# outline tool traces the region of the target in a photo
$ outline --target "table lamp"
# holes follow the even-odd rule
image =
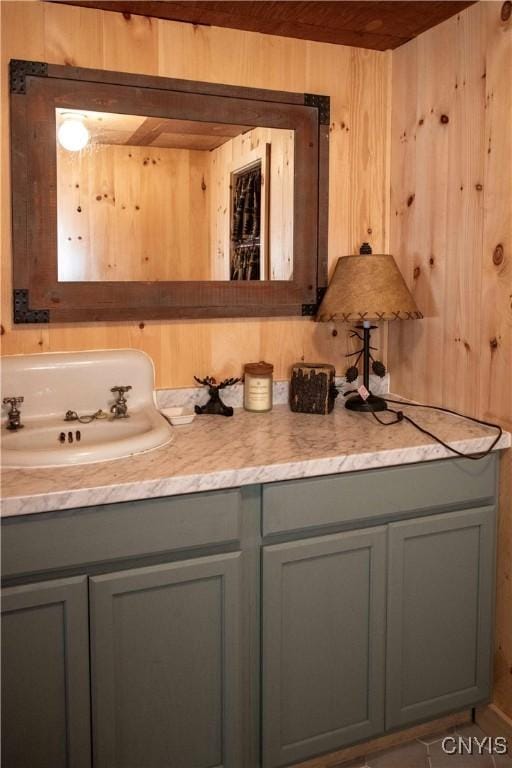
[[[372,320],[390,320],[419,319],[423,317],[400,272],[392,254],[373,254],[368,242],[362,244],[359,255],[352,255],[339,258],[332,278],[318,310],[316,320],[322,322],[339,321],[352,323],[360,321],[354,328],[354,335],[363,341],[363,349],[348,356],[358,355],[355,364],[347,370],[347,381],[354,381],[358,375],[357,362],[363,357],[363,384],[368,393],[368,397],[363,389],[363,396],[357,394],[346,400],[346,408],[356,411],[381,411],[387,408],[385,400],[371,393],[369,384],[370,366],[371,360],[374,372],[382,376],[386,373],[382,363],[373,359],[371,354],[370,337],[371,331],[377,327],[371,324]]]

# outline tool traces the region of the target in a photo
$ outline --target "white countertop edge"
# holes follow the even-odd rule
[[[375,452],[368,452],[283,463],[220,470],[206,474],[201,473],[73,490],[23,496],[14,496],[2,499],[1,517],[8,517],[130,501],[224,489],[249,485],[333,474],[457,457],[439,444],[428,443],[423,445]],[[459,440],[451,443],[457,450],[467,453],[475,453],[485,450],[495,438],[485,437]],[[511,435],[505,431],[493,450],[507,449],[512,445]]]

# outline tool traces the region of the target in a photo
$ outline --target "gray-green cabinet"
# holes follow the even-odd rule
[[[240,552],[235,552],[91,577],[91,647],[94,767],[101,768],[240,768],[240,677],[241,651],[239,633],[240,583]]]
[[[385,572],[386,528],[380,527],[366,530],[336,534],[264,547],[263,562],[263,766],[280,766],[298,762],[311,755],[331,751],[345,744],[367,738],[384,730],[385,610],[386,577]]]
[[[74,577],[7,588],[2,591],[2,766],[10,768],[91,768],[90,732],[87,579],[83,577]]]
[[[497,462],[495,454],[477,462],[459,459],[286,481],[262,485],[2,519],[3,625],[2,650],[2,764],[6,768],[263,768],[278,768],[411,724],[479,703],[489,694],[493,609],[495,510]]]
[[[494,507],[483,507],[390,524],[389,529],[388,634],[386,726],[394,728],[469,706],[487,697],[490,693],[494,544]]]

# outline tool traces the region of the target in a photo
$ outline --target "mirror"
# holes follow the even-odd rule
[[[329,97],[15,60],[10,61],[10,90],[14,323],[82,322],[227,317],[314,315],[327,279]]]
[[[293,218],[294,130],[160,118],[75,109],[56,108],[58,281],[199,281],[222,280],[291,280],[293,271]]]

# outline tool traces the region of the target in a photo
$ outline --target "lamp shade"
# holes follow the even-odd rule
[[[418,319],[423,317],[398,268],[392,255],[384,254],[368,254],[366,255],[352,255],[339,258],[332,278],[318,311],[316,320],[326,322],[335,320],[349,322],[375,320]]]

